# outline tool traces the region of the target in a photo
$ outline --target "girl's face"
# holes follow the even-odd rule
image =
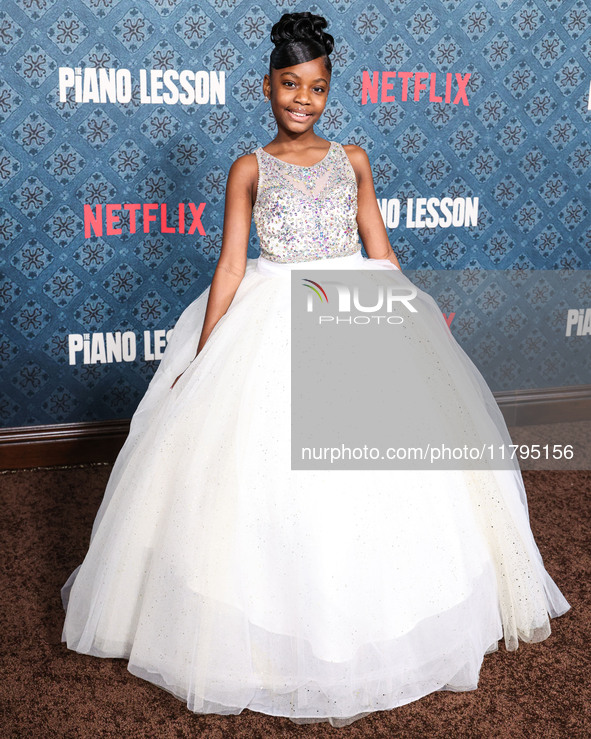
[[[284,129],[292,133],[301,133],[312,128],[314,124],[320,117],[326,105],[330,82],[330,75],[324,64],[324,56],[307,62],[276,70],[272,70],[271,76],[265,75],[263,84],[264,94],[271,99],[271,106],[279,128]]]

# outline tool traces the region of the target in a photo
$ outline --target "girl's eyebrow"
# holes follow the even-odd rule
[[[296,73],[290,72],[283,72],[282,75],[290,75],[298,79],[300,79],[300,78]],[[321,77],[320,77],[313,80],[313,84],[315,82],[322,81],[328,84],[328,82],[325,78]]]

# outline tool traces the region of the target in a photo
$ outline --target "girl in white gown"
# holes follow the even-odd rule
[[[475,690],[483,658],[503,638],[508,649],[517,649],[518,640],[541,641],[550,635],[549,619],[568,611],[569,605],[546,571],[530,529],[525,492],[519,468],[496,471],[291,471],[290,449],[290,271],[295,268],[400,269],[379,214],[367,155],[360,147],[324,141],[312,129],[327,104],[333,37],[323,31],[327,21],[307,13],[285,14],[271,32],[275,47],[263,86],[279,127],[272,144],[236,160],[228,177],[222,250],[212,283],[180,316],[160,365],[132,419],[129,436],[116,461],[93,526],[88,553],[61,589],[66,615],[62,638],[70,649],[93,656],[126,658],[129,671],[175,694],[195,713],[239,714],[244,708],[301,722],[326,721],[340,727],[374,711],[392,709],[438,690]],[[464,419],[511,442],[503,418],[484,379],[451,335],[433,298],[419,290],[420,318],[401,354],[419,386],[428,386]],[[262,253],[258,259],[246,259],[251,215],[255,220]],[[418,420],[426,421],[432,409],[417,398]],[[466,382],[476,389],[467,406]],[[370,258],[361,256],[360,235]]]

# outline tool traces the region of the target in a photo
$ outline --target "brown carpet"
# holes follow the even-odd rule
[[[191,713],[182,701],[127,672],[125,660],[95,658],[69,651],[60,641],[63,617],[59,590],[72,570],[82,561],[88,545],[91,527],[112,466],[99,464],[68,468],[26,470],[1,474],[2,578],[1,654],[2,662],[0,730],[1,737],[120,737],[124,738],[241,737],[491,737],[591,737],[589,666],[589,525],[588,492],[591,488],[591,471],[573,472],[524,471],[533,531],[547,568],[573,607],[566,615],[552,621],[553,634],[542,644],[522,644],[517,652],[499,651],[485,657],[478,690],[466,693],[439,692],[392,711],[374,713],[345,728],[334,728],[327,724],[297,726],[285,718],[271,717],[246,710],[236,717],[202,716]]]

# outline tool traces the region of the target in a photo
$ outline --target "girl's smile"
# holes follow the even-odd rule
[[[293,110],[288,108],[287,110],[291,117],[295,120],[305,120],[310,117],[311,114],[304,111],[297,110]]]

